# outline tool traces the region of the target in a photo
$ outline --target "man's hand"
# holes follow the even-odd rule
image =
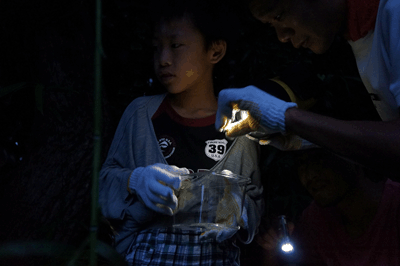
[[[261,127],[269,134],[280,132],[281,133],[285,133],[285,113],[288,108],[297,107],[297,103],[287,102],[283,101],[253,86],[249,86],[239,89],[225,89],[220,92],[218,98],[218,107],[215,126],[217,130],[224,131],[226,132],[227,137],[236,137],[257,130]],[[246,113],[239,113],[240,116],[245,116],[240,119],[234,119],[234,125],[227,129],[227,122],[231,119],[234,107],[242,111],[248,111],[246,117]]]
[[[135,193],[142,202],[149,208],[157,212],[169,215],[173,215],[173,210],[176,209],[178,201],[172,189],[178,190],[180,186],[181,182],[179,175],[188,174],[189,170],[185,168],[180,168],[159,163],[145,167],[137,167],[132,173],[128,185],[128,190],[133,193]]]

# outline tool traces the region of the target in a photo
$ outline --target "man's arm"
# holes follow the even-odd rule
[[[224,132],[229,137],[234,137],[248,133],[260,125],[271,138],[273,133],[282,133],[284,137],[288,133],[295,134],[308,141],[332,151],[355,162],[389,175],[400,173],[400,118],[389,122],[357,121],[347,121],[339,120],[296,108],[297,104],[283,101],[253,86],[248,86],[244,88],[235,89],[235,88],[222,90],[219,94],[217,115],[215,124],[217,129],[224,128],[224,121],[232,117],[232,103],[236,103],[239,109],[249,111],[250,116],[234,122],[234,126]]]
[[[372,169],[389,174],[398,174],[400,170],[400,118],[390,121],[385,122],[379,121],[347,121],[339,120],[296,108],[288,108],[285,113],[285,122],[287,131],[293,132],[303,138],[343,156]]]

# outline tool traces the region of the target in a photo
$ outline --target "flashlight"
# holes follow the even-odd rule
[[[282,215],[278,217],[279,223],[279,230],[282,232],[283,236],[282,240],[280,242],[280,246],[281,250],[285,253],[289,253],[293,252],[294,249],[289,237],[289,233],[288,232],[286,219],[285,215]]]

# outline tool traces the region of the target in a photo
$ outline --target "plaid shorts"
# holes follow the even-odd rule
[[[177,228],[164,228],[162,229],[151,229],[134,233],[132,243],[127,252],[125,257],[129,265],[141,265],[189,266],[193,265],[198,266],[209,266],[214,265],[218,266],[227,265],[239,265],[240,249],[230,240],[223,241],[222,243],[217,243],[215,240],[199,241],[200,232],[179,229]]]

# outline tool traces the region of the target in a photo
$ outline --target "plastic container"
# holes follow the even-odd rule
[[[185,175],[181,176],[182,183],[180,189],[174,192],[178,199],[178,206],[173,217],[173,227],[185,229],[202,229],[207,230],[215,228],[224,228],[239,229],[243,222],[241,218],[246,190],[246,186],[251,182],[251,178],[246,178],[242,176],[234,174],[229,171],[225,170],[221,172],[209,171]]]

